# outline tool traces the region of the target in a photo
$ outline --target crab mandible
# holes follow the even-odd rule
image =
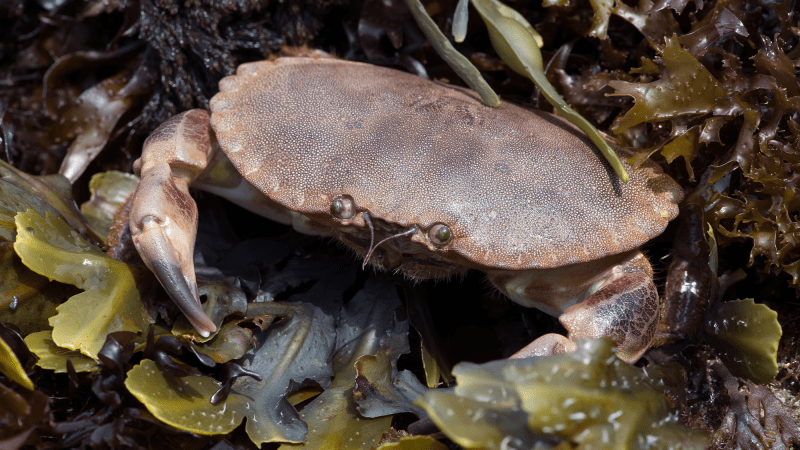
[[[651,266],[638,247],[661,232],[677,214],[682,190],[652,162],[630,171],[630,183],[621,183],[589,140],[562,118],[505,103],[495,110],[482,104],[473,91],[437,83],[387,68],[330,59],[284,58],[275,61],[246,64],[220,82],[220,92],[210,101],[211,116],[204,110],[189,110],[165,122],[145,142],[143,154],[134,167],[142,178],[131,209],[130,224],[136,249],[198,332],[207,336],[217,328],[203,311],[194,279],[193,251],[197,225],[197,208],[188,191],[189,184],[227,198],[245,208],[306,233],[335,236],[380,267],[399,270],[414,278],[446,277],[472,268],[484,271],[495,286],[514,301],[559,317],[572,338],[610,336],[617,341],[619,356],[632,362],[651,345],[660,306]],[[562,352],[575,347],[566,337],[552,334],[536,339],[528,352],[543,354]]]

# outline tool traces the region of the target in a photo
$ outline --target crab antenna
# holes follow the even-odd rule
[[[362,270],[365,268],[374,250],[388,240],[404,236],[407,236],[416,233],[420,229],[416,226],[418,225],[414,225],[407,230],[388,237],[382,240],[373,246],[372,243],[368,252],[364,259],[362,266]]]
[[[368,227],[370,231],[370,248],[367,254],[367,259],[366,257],[362,265],[362,269],[365,267],[374,247],[374,228],[371,221],[370,215],[367,211],[363,213],[363,218]]]

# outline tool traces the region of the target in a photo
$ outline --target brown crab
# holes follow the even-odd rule
[[[650,345],[656,328],[659,302],[649,262],[638,247],[661,232],[677,214],[683,191],[651,162],[630,171],[630,183],[621,183],[591,143],[575,127],[554,115],[528,110],[506,103],[495,109],[483,105],[472,91],[434,82],[386,68],[330,59],[287,58],[241,65],[236,74],[220,81],[220,92],[210,101],[211,116],[204,110],[189,110],[167,121],[148,138],[134,169],[143,176],[129,218],[136,248],[198,332],[205,336],[217,328],[203,311],[197,292],[192,258],[197,222],[196,206],[188,191],[189,184],[225,197],[247,209],[311,234],[334,235],[379,267],[398,270],[414,278],[440,278],[472,269],[483,270],[498,289],[518,303],[558,316],[572,338],[610,336],[616,340],[620,357],[635,361]],[[546,335],[529,346],[527,353],[544,354],[565,351],[574,345],[561,335]]]

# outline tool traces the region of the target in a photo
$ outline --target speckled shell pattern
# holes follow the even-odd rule
[[[630,183],[621,183],[591,142],[572,125],[554,115],[529,110],[504,102],[497,110],[483,105],[474,92],[426,80],[400,71],[360,63],[320,59],[286,58],[241,65],[236,74],[220,81],[220,92],[211,100],[212,126],[222,149],[247,180],[276,202],[312,218],[330,214],[331,200],[343,195],[351,195],[359,211],[368,211],[372,217],[406,227],[417,224],[423,233],[438,222],[451,227],[453,242],[435,251],[473,262],[470,266],[503,269],[548,268],[589,261],[635,248],[660,233],[677,214],[682,193],[678,185],[650,162],[630,172]]]

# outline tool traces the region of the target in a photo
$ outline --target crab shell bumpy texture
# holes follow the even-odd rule
[[[404,226],[418,225],[424,231],[438,222],[450,226],[454,238],[446,248],[428,247],[446,257],[477,268],[515,269],[548,268],[587,261],[633,249],[660,233],[677,213],[682,190],[653,163],[630,171],[630,183],[621,183],[593,145],[574,126],[555,116],[503,103],[497,110],[481,104],[475,92],[433,82],[391,69],[345,61],[286,58],[242,65],[235,76],[224,78],[211,104],[213,126],[220,146],[247,180],[276,202],[315,219],[329,217],[331,201],[340,195],[351,195],[359,211],[369,211],[371,217]]]

